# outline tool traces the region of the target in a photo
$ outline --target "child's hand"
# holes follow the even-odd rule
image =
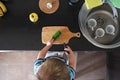
[[[54,41],[54,39],[52,39],[48,41],[46,45],[48,46],[52,46],[52,45]]]
[[[75,56],[72,50],[68,45],[67,47],[63,49],[66,51],[68,51],[69,57],[69,64],[75,71],[76,69],[76,61]]]
[[[67,45],[65,49],[64,47],[64,50],[70,53],[73,52],[71,48],[68,46]]]

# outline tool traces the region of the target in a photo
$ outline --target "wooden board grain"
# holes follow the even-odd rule
[[[57,38],[53,44],[61,44],[65,43],[68,44],[70,39],[73,37],[78,37],[79,39],[80,35],[80,32],[78,32],[74,33],[69,30],[67,26],[46,26],[42,28],[42,43],[46,44],[48,40],[49,41],[50,40],[56,31],[60,30],[62,32],[60,36]]]
[[[40,10],[47,14],[51,14],[58,10],[59,6],[59,0],[39,0],[39,6]],[[47,8],[47,3],[52,3],[52,8]]]

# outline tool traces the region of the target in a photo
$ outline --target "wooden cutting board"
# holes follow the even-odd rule
[[[73,37],[78,37],[79,39],[80,35],[80,32],[78,32],[74,33],[69,30],[67,26],[46,26],[42,28],[42,43],[46,44],[48,40],[49,41],[50,40],[56,31],[61,30],[62,33],[61,34],[55,41],[53,44],[61,44],[65,43],[68,44],[70,39]]]

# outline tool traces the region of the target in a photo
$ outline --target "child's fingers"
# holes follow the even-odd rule
[[[67,48],[64,48],[65,51],[70,52],[73,50],[68,46],[65,47]]]
[[[66,46],[67,49],[72,49],[68,46]]]
[[[50,42],[53,43],[54,41],[54,39],[51,39]]]
[[[69,49],[65,48],[63,49],[66,51]]]
[[[52,39],[47,42],[47,46],[52,45],[54,41],[54,39]]]
[[[63,49],[66,51],[69,51],[70,50],[69,46],[65,46],[67,47]]]

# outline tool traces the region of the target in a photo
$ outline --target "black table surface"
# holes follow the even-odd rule
[[[42,43],[41,39],[41,35],[42,27],[47,26],[68,26],[71,32],[80,32],[81,34],[78,22],[78,15],[82,5],[84,2],[84,0],[80,0],[82,1],[78,4],[73,6],[71,6],[68,4],[68,0],[58,0],[60,1],[60,5],[58,10],[55,13],[51,14],[46,14],[42,12],[39,8],[39,0],[10,0],[9,2],[5,2],[3,3],[7,6],[8,12],[1,18],[0,19],[0,50],[39,50],[41,49],[46,45]],[[73,38],[69,41],[68,45],[75,51],[79,51],[94,50],[119,50],[119,48],[111,49],[102,49],[97,47],[93,45],[84,38],[82,34],[80,38]],[[35,12],[37,13],[39,17],[39,21],[35,23],[32,23],[29,19],[29,14],[33,12]],[[63,45],[53,45],[53,46],[50,50],[59,51],[63,50]]]

